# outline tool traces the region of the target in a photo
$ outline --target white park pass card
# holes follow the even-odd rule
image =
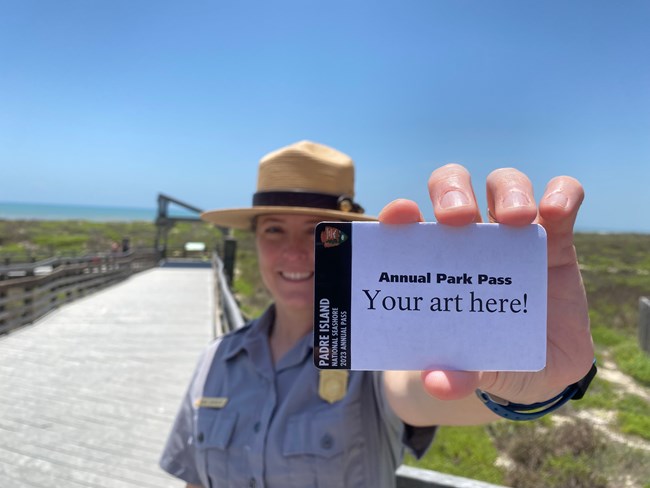
[[[417,370],[432,369],[490,371],[538,371],[546,365],[547,259],[545,230],[539,225],[516,227],[494,224],[476,224],[460,227],[453,227],[430,223],[389,225],[372,222],[324,222],[317,225],[315,238],[316,242],[314,336],[314,364],[322,369],[382,370]]]

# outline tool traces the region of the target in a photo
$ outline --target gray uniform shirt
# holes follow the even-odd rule
[[[211,344],[200,360],[170,434],[160,462],[162,469],[187,482],[209,488],[236,487],[272,488],[309,487],[395,487],[395,469],[400,465],[405,443],[418,456],[423,455],[432,439],[435,428],[417,429],[404,425],[384,399],[381,372],[350,371],[347,392],[342,399],[330,404],[319,396],[319,370],[312,365],[312,335],[306,336],[274,366],[268,343],[269,330],[274,321],[274,307],[270,307],[259,319]],[[208,406],[199,402],[202,398],[212,399]]]

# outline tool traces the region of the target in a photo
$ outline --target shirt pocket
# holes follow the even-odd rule
[[[229,449],[236,429],[238,413],[214,409],[199,409],[195,435],[198,455],[197,467],[203,483],[206,487],[215,488],[229,485],[231,481],[231,470],[237,469],[232,464],[233,456]]]
[[[291,486],[300,487],[332,487],[357,486],[356,482],[350,483],[352,477],[360,481],[363,477],[363,464],[360,458],[363,443],[359,425],[348,425],[341,411],[334,411],[293,415],[288,421],[283,444],[283,452],[291,479]]]

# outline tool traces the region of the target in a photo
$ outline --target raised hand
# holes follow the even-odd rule
[[[494,372],[424,371],[422,377],[424,388],[431,395],[442,400],[455,400],[465,398],[479,388],[497,396],[519,403],[530,403],[547,400],[584,376],[593,362],[593,346],[590,333],[586,298],[573,243],[573,226],[585,193],[577,180],[564,176],[556,177],[549,182],[538,206],[535,201],[531,182],[526,175],[515,169],[505,168],[492,172],[487,179],[487,205],[489,221],[517,226],[538,222],[546,229],[548,241],[548,302],[547,365],[542,371],[534,373]],[[437,221],[444,225],[460,226],[481,221],[481,214],[473,190],[469,172],[459,164],[449,164],[433,172],[428,182],[429,193]],[[380,214],[379,220],[384,223],[393,224],[423,221],[423,216],[416,203],[408,200],[396,200],[387,205]]]

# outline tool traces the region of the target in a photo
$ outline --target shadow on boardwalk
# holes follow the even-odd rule
[[[32,325],[0,338],[0,487],[108,487],[112,488],[185,486],[161,471],[157,465],[158,457],[200,351],[211,338],[211,269],[155,268],[134,276],[126,281],[59,309]]]

